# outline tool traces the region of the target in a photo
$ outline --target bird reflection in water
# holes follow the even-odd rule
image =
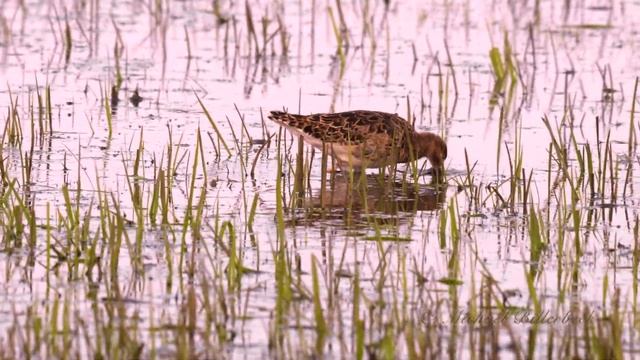
[[[442,208],[446,198],[446,189],[439,189],[423,184],[416,184],[374,174],[362,175],[362,179],[357,173],[352,181],[346,173],[340,173],[327,180],[324,189],[315,186],[301,204],[305,214],[298,213],[294,221],[299,225],[305,223],[310,225],[318,219],[333,220],[343,219],[354,225],[363,221],[368,225],[373,218],[379,223],[394,224],[398,225],[404,219],[409,219],[419,211],[433,211]]]

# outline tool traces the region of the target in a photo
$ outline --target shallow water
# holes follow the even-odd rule
[[[251,33],[244,4],[217,1],[221,15],[217,18],[211,1],[36,2],[3,4],[0,21],[0,112],[4,129],[16,113],[23,130],[21,145],[3,136],[2,158],[8,175],[3,179],[0,224],[4,234],[0,265],[0,353],[3,357],[214,358],[353,356],[357,353],[354,303],[359,303],[366,352],[372,356],[465,357],[482,352],[507,357],[634,356],[637,333],[636,290],[637,158],[634,142],[629,150],[630,128],[639,131],[631,113],[639,63],[635,60],[639,5],[633,2],[486,1],[388,1],[323,2],[317,1],[252,2],[250,8],[256,36]],[[305,113],[370,109],[412,116],[417,129],[439,133],[448,141],[447,189],[432,186],[428,175],[413,179],[411,170],[384,177],[371,170],[360,184],[344,174],[327,174],[329,185],[322,191],[321,155],[304,148],[307,191],[297,208],[292,202],[298,148],[296,140],[265,119],[269,109]],[[169,224],[152,224],[149,215],[159,167],[167,171],[168,148],[172,153]],[[510,45],[516,69],[498,96],[493,91],[496,80],[489,53],[496,46],[503,60]],[[37,93],[44,97],[46,85],[51,87],[52,131],[40,135]],[[494,318],[513,310],[504,322],[480,325],[456,316],[481,306],[492,309]],[[548,116],[555,137],[567,144],[570,181],[565,179],[542,117]],[[592,151],[595,181],[605,190],[592,193],[586,180],[578,180],[587,143]],[[532,208],[549,243],[537,262],[532,256]],[[561,318],[537,326],[517,315],[537,307]],[[33,209],[36,227],[12,237],[17,221],[27,223],[27,215],[14,216],[21,206]],[[108,221],[121,222],[126,235],[118,245],[104,233]],[[282,159],[283,217],[279,224],[278,159]],[[322,339],[314,295],[317,291],[328,331]],[[197,100],[201,98],[229,149],[225,150]],[[187,219],[187,206],[201,212],[192,228]],[[143,220],[138,219],[132,193],[140,194]],[[114,103],[112,91],[119,69],[123,80]],[[331,18],[339,27],[344,17],[341,51]],[[24,175],[25,155],[33,159],[29,180]],[[511,169],[518,157],[527,181]],[[312,264],[316,257],[319,280],[314,291]],[[136,88],[143,99],[137,107],[129,100]],[[573,206],[570,182],[581,182]],[[109,137],[105,103],[114,114]],[[608,134],[613,164],[604,162]],[[134,177],[136,151],[141,147],[139,171]],[[65,41],[67,25],[73,42],[69,52]],[[195,155],[199,128],[203,153]],[[67,185],[71,207],[66,207],[63,185]],[[522,192],[530,180],[526,207]]]

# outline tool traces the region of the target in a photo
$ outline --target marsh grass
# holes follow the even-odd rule
[[[8,300],[1,312],[0,358],[214,358],[235,356],[286,358],[496,358],[510,355],[516,358],[624,358],[632,355],[637,334],[638,217],[634,210],[637,160],[636,77],[631,99],[616,88],[633,84],[626,78],[614,80],[615,65],[597,64],[602,82],[593,104],[591,88],[574,94],[582,69],[574,67],[565,37],[596,33],[611,34],[619,25],[592,23],[562,26],[563,38],[553,30],[542,34],[540,25],[556,9],[569,19],[585,5],[569,1],[556,7],[536,0],[522,53],[521,29],[508,28],[501,45],[490,45],[489,54],[469,59],[454,35],[443,43],[446,60],[417,37],[398,43],[393,20],[402,8],[392,1],[351,3],[338,0],[323,9],[315,2],[261,7],[220,1],[208,2],[206,16],[216,20],[214,40],[221,57],[212,60],[230,80],[244,76],[244,104],[226,108],[213,96],[194,95],[198,110],[172,114],[161,93],[175,94],[172,79],[155,89],[156,68],[145,69],[146,84],[159,94],[154,104],[140,110],[118,102],[119,92],[142,78],[128,58],[134,55],[129,24],[116,16],[107,17],[107,41],[96,36],[105,2],[92,1],[77,4],[50,18],[57,47],[51,51],[60,57],[67,80],[78,74],[76,61],[86,54],[91,62],[105,44],[114,58],[107,62],[107,81],[88,81],[83,95],[68,99],[54,64],[48,64],[46,82],[26,90],[7,83],[0,150],[0,245]],[[371,172],[327,172],[335,161],[323,150],[320,155],[281,130],[273,134],[258,110],[246,110],[256,83],[267,99],[274,86],[303,71],[329,72],[330,108],[350,105],[353,79],[370,81],[373,95],[382,97],[377,81],[392,89],[402,68],[396,50],[410,47],[410,72],[421,84],[407,82],[408,92],[391,94],[414,126],[430,126],[452,144],[446,176],[432,184],[415,158],[405,168],[393,165]],[[203,70],[201,27],[175,15],[180,7],[170,1],[151,1],[141,7],[148,18],[148,37],[163,55],[176,50],[165,40],[176,20],[187,52],[185,78],[203,88],[214,88]],[[498,139],[482,153],[458,149],[460,126],[472,126],[478,109],[472,102],[500,108],[499,119],[483,118]],[[80,112],[82,102],[89,104],[88,119],[105,114],[106,130],[91,126],[91,135],[81,134],[77,147],[68,145],[68,125],[61,114]],[[551,90],[550,115],[531,121],[528,112],[544,112],[535,96],[535,78],[554,71],[560,86]],[[19,2],[12,21],[0,13],[3,43],[20,48],[18,33],[29,34],[12,28],[28,15],[26,3]],[[572,318],[548,323],[513,321],[520,311]],[[314,42],[324,28],[334,57],[316,56]],[[159,121],[180,116],[180,123],[169,121],[162,145],[156,123],[138,118],[155,112]],[[548,141],[533,152],[531,134],[539,130]],[[442,21],[451,26],[455,3],[447,3]],[[631,110],[618,127],[615,106]],[[457,107],[469,101],[469,116],[461,121]],[[220,123],[222,108],[238,114]],[[469,84],[461,81],[461,66],[468,66]],[[560,69],[565,51],[570,70]],[[210,132],[195,125],[205,118]],[[521,16],[517,1],[508,9]],[[301,30],[305,20],[313,24],[309,31]],[[305,87],[298,96],[315,96]],[[420,103],[410,102],[420,88]],[[95,177],[86,174],[94,161]],[[304,15],[299,34],[294,25]],[[552,100],[561,92],[561,106]]]
[[[198,101],[206,117],[214,131],[217,137],[217,153],[219,154],[221,153],[220,148],[220,143],[223,146],[228,156],[231,156],[231,152],[218,127],[216,123],[209,113],[205,106],[202,102],[197,94],[195,94]]]

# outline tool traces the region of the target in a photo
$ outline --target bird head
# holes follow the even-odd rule
[[[444,161],[447,157],[447,146],[445,141],[438,135],[428,132],[424,132],[420,133],[416,133],[414,142],[418,158],[426,157],[436,171],[441,172],[444,168]]]

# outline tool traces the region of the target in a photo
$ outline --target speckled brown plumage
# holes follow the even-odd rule
[[[336,160],[341,168],[351,167],[357,170],[364,168],[380,167],[395,163],[403,163],[423,157],[427,157],[436,171],[441,171],[447,155],[446,143],[437,135],[427,132],[420,133],[413,130],[411,124],[397,115],[382,112],[361,110],[348,112],[306,115],[299,115],[278,111],[272,111],[269,118],[290,130],[293,134],[302,136],[306,142],[319,149],[327,149]]]

